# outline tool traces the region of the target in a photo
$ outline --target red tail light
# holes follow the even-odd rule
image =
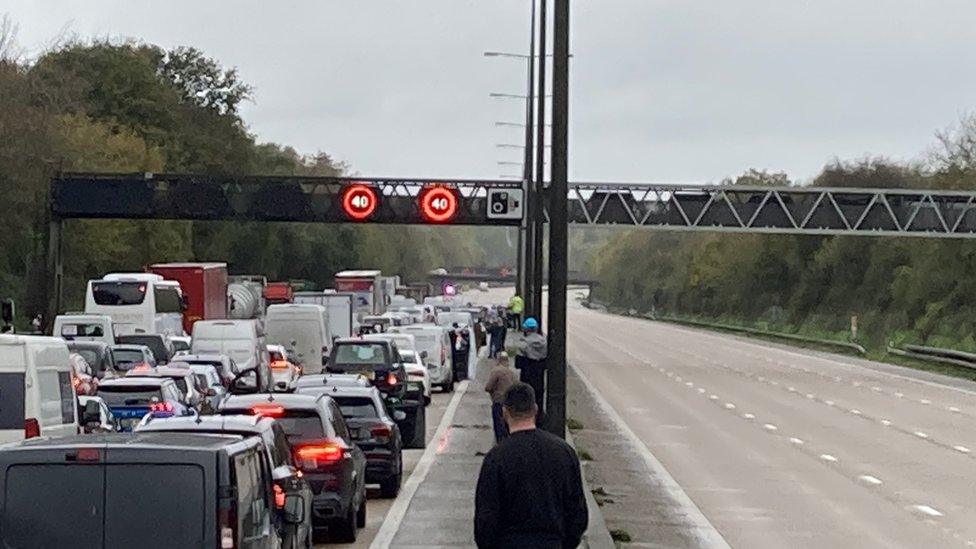
[[[321,444],[298,447],[295,451],[296,460],[306,469],[316,469],[335,464],[341,461],[344,456],[344,449],[337,443],[331,441]]]
[[[272,418],[284,416],[285,411],[283,406],[269,403],[270,404],[258,404],[251,407],[250,410],[252,415],[256,415],[264,417],[270,417]]]
[[[151,404],[150,409],[151,412],[173,412],[174,408],[173,404],[169,402],[159,402]]]
[[[276,361],[272,361],[270,367],[273,369],[283,369],[288,368],[288,362],[284,360],[274,360]]]
[[[387,385],[392,386],[396,386],[398,382],[399,381],[397,377],[394,373],[389,373],[386,379],[386,381]]]
[[[276,508],[284,508],[286,499],[286,495],[282,488],[277,484],[273,484],[274,494],[274,499]]]
[[[40,436],[40,429],[39,424],[37,419],[33,418],[26,418],[24,422],[24,431],[25,439],[35,438]]]
[[[392,431],[390,427],[384,424],[379,424],[371,427],[370,432],[373,437],[388,437],[392,435]]]

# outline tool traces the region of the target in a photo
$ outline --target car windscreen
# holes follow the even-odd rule
[[[164,364],[169,360],[168,351],[162,338],[157,336],[145,335],[126,335],[115,338],[120,343],[145,346],[149,349],[157,363]]]
[[[123,370],[127,370],[137,364],[144,362],[145,358],[142,351],[129,349],[117,349],[113,353],[118,367]]]
[[[181,394],[187,395],[187,383],[185,377],[171,377],[176,384]]]
[[[27,464],[10,466],[6,471],[4,501],[4,511],[0,524],[0,547],[102,547],[103,502],[102,498],[105,475],[103,468],[84,465],[60,464]]]
[[[160,388],[151,386],[122,386],[100,385],[97,391],[97,395],[103,398],[107,406],[141,406],[148,405],[154,397],[161,401],[163,400]]]
[[[203,547],[213,543],[204,531],[205,516],[207,512],[203,469],[199,465],[181,464],[155,464],[129,463],[108,466],[105,475],[105,507],[104,511],[105,531],[104,547]],[[165,533],[164,539],[147,540],[147,532]],[[71,546],[80,547],[84,545],[77,544]]]
[[[386,349],[385,345],[378,343],[371,343],[366,342],[362,343],[344,344],[336,346],[335,354],[332,366],[341,369],[354,369],[364,366],[374,367],[386,365]]]
[[[342,414],[345,418],[374,418],[378,417],[374,402],[371,398],[363,397],[333,397],[336,402],[339,406]]]
[[[289,443],[293,443],[308,440],[326,438],[322,420],[316,411],[308,411],[288,410],[285,415],[273,417],[283,429]],[[224,414],[246,413],[249,411],[231,410],[224,410]]]
[[[129,281],[131,282],[106,282],[93,282],[92,287],[93,297],[96,304],[105,306],[136,305],[140,304],[145,300],[147,286],[145,282]]]
[[[417,355],[413,351],[409,350],[400,350],[399,353],[401,358],[403,362],[408,363],[417,363]]]
[[[71,352],[81,355],[90,366],[95,370],[102,370],[100,363],[101,362],[99,353],[95,350],[91,349],[71,349]]]

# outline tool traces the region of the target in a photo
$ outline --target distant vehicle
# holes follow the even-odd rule
[[[403,313],[409,316],[411,320],[411,323],[421,323],[425,321],[425,312],[423,306],[415,305],[407,306],[397,309],[397,312]]]
[[[228,273],[226,263],[204,262],[200,263],[163,263],[150,265],[149,271],[170,280],[178,282],[182,292],[182,328],[185,333],[192,333],[192,325],[199,320],[218,320],[227,318]]]
[[[355,298],[354,310],[358,318],[367,315],[377,315],[385,312],[387,303],[382,274],[380,270],[347,270],[335,274],[334,287],[337,292],[348,292],[353,294]]]
[[[332,338],[349,337],[355,335],[355,328],[358,323],[354,317],[354,304],[355,296],[351,293],[343,293],[332,291],[324,292],[295,292],[294,297],[294,303],[308,303],[322,305],[327,309],[329,332]]]
[[[80,395],[77,397],[78,403],[78,410],[79,423],[83,432],[87,434],[98,433],[116,432],[120,431],[120,426],[119,421],[110,410],[101,397],[93,396]]]
[[[199,410],[206,398],[215,396],[215,392],[206,387],[202,386],[189,365],[190,364],[175,362],[170,365],[149,370],[129,371],[125,378],[167,378],[174,381],[180,393],[180,401],[188,408]]]
[[[71,341],[66,344],[70,352],[77,353],[82,356],[91,367],[94,374],[97,378],[101,379],[109,375],[115,375],[116,369],[114,355],[110,345],[100,341]]]
[[[398,494],[402,483],[403,468],[402,455],[403,442],[396,420],[387,413],[387,408],[382,396],[375,387],[323,386],[301,387],[298,393],[315,395],[326,394],[337,403],[347,423],[353,440],[364,451],[367,461],[366,482],[370,484],[379,484],[381,496],[385,498],[393,498]],[[404,411],[396,411],[392,413],[402,421],[405,417]]]
[[[274,383],[274,391],[293,391],[302,372],[301,368],[289,360],[289,354],[283,345],[268,345],[268,350],[270,357],[270,364],[272,376]]]
[[[393,409],[399,409],[405,412],[406,418],[400,424],[407,448],[424,448],[426,444],[426,412],[422,401],[407,399],[407,375],[395,342],[387,339],[369,340],[358,338],[336,340],[327,368],[328,373],[360,374],[371,380]]]
[[[188,336],[172,336],[167,339],[174,354],[182,352],[187,352],[190,350],[191,342],[191,338]]]
[[[85,313],[89,314],[106,315],[111,317],[116,335],[140,334],[158,334],[166,336],[183,335],[182,320],[183,304],[179,283],[165,280],[159,275],[148,273],[114,273],[105,275],[101,280],[89,280],[86,297]]]
[[[116,370],[118,374],[124,375],[124,373],[139,367],[154,368],[157,366],[155,359],[150,349],[142,345],[118,344],[110,347],[112,353],[115,361]]]
[[[227,393],[227,389],[223,384],[222,378],[216,367],[208,364],[187,364],[187,365],[197,379],[197,386],[204,389],[213,390],[213,395],[204,390],[205,397],[212,409],[216,409],[223,398]]]
[[[376,333],[385,333],[391,327],[397,325],[396,320],[392,317],[377,315],[366,315],[361,318],[359,333],[361,334]]]
[[[478,287],[479,291],[484,292],[488,292],[489,290],[489,286],[488,282],[482,281],[483,282],[479,282]]]
[[[450,338],[447,329],[437,325],[425,323],[396,328],[391,332],[410,334],[414,336],[416,349],[421,353],[421,357],[426,365],[431,384],[439,387],[446,392],[452,392],[454,388],[453,357]]]
[[[79,429],[68,348],[61,338],[38,336],[26,336],[3,334],[0,338],[0,412],[0,442],[9,442],[41,436],[56,437],[77,433]]]
[[[401,311],[388,311],[380,316],[383,317],[392,319],[392,326],[403,326],[411,324],[415,322],[414,318],[411,314]]]
[[[112,318],[106,315],[82,314],[66,314],[55,317],[52,333],[55,337],[60,337],[68,341],[78,341],[99,342],[111,345],[116,342],[114,329],[112,323]]]
[[[174,381],[167,377],[126,377],[106,380],[100,384],[96,395],[102,398],[111,411],[118,418],[121,431],[130,431],[149,411],[164,411],[179,415],[187,413],[189,408],[184,404],[182,394]]]
[[[239,372],[237,365],[230,356],[222,354],[200,354],[178,353],[173,359],[190,364],[191,366],[202,365],[212,366],[216,368],[221,377],[221,381],[224,387],[229,387],[231,382]]]
[[[136,433],[155,432],[177,432],[203,434],[222,434],[249,437],[261,437],[269,469],[272,473],[276,498],[277,524],[285,548],[311,547],[313,532],[311,523],[313,494],[308,482],[294,464],[291,448],[281,425],[273,419],[260,416],[229,415],[217,416],[192,416],[157,418],[150,413],[135,428]],[[305,502],[304,520],[298,523],[286,522],[280,500],[293,495],[299,495]]]
[[[266,305],[290,303],[293,298],[293,287],[287,282],[269,282],[264,286],[263,297]]]
[[[115,548],[166,547],[220,549],[227,548],[279,549],[281,543],[274,527],[276,502],[272,472],[266,465],[262,438],[252,437],[166,433],[119,434],[115,433],[29,441],[0,448],[0,493],[4,503],[0,545],[7,547],[111,547]],[[297,494],[284,497],[282,513],[290,524],[302,523],[307,503]]]
[[[97,386],[98,381],[89,365],[82,355],[73,352],[69,354],[69,362],[72,367],[71,384],[76,395],[93,395]]]
[[[157,365],[164,365],[169,362],[174,353],[172,345],[167,339],[160,335],[150,334],[138,334],[134,335],[121,335],[116,338],[119,345],[140,345],[149,348]]]
[[[327,360],[333,339],[329,331],[329,323],[326,308],[318,304],[282,304],[268,306],[265,322],[266,339],[269,344],[281,345],[296,357],[301,364],[303,372],[311,374],[320,373],[323,365]]]
[[[431,380],[421,355],[426,356],[426,352],[418,352],[416,348],[416,340],[413,334],[399,332],[363,336],[364,340],[391,340],[396,342],[399,353],[407,373],[408,380],[407,399],[422,400],[426,406],[431,400]]]
[[[251,319],[264,317],[265,312],[265,304],[264,291],[267,281],[266,277],[251,275],[236,275],[230,277],[227,290],[228,296],[228,318],[235,319]]]
[[[266,347],[266,338],[262,325],[257,320],[218,320],[216,321],[199,321],[194,326],[191,348],[192,354],[222,354],[230,356],[236,362],[239,372],[262,365],[267,366],[268,358]]]
[[[222,404],[220,413],[224,415],[245,414],[274,418],[281,425],[292,448],[296,462],[313,489],[313,525],[317,534],[326,531],[333,542],[352,543],[357,539],[357,529],[366,525],[366,486],[365,482],[366,462],[365,455],[355,444],[339,408],[330,397],[293,394],[275,395],[273,400],[269,400],[268,395],[231,396]]]
[[[439,312],[436,316],[436,324],[441,326],[450,327],[455,323],[462,327],[471,326],[473,323],[472,313],[468,312],[451,311],[447,312]]]

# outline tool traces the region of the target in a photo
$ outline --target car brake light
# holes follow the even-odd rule
[[[274,494],[274,499],[276,508],[283,509],[285,505],[286,495],[283,490],[278,484],[273,484]]]
[[[323,444],[304,446],[299,447],[295,450],[296,460],[307,468],[320,468],[324,466],[333,465],[341,461],[344,456],[344,449],[338,444],[334,442],[327,442]]]
[[[394,386],[396,386],[398,382],[398,378],[397,377],[394,373],[389,373],[386,379],[386,381],[387,385]]]
[[[250,410],[252,415],[256,415],[264,417],[279,417],[283,415],[285,411],[282,405],[268,404],[258,404],[251,407]]]
[[[129,371],[130,373],[135,372],[141,372],[150,371],[151,369],[149,365],[147,363],[143,362],[138,364]]]
[[[35,438],[40,436],[40,430],[38,420],[34,418],[26,418],[24,422],[24,433],[25,439]]]
[[[392,429],[388,426],[384,424],[373,425],[370,429],[370,433],[373,438],[382,441],[388,440],[392,435]]]
[[[150,412],[173,412],[174,408],[173,404],[169,402],[159,402],[150,404]]]
[[[75,461],[86,462],[96,462],[100,461],[100,455],[97,448],[83,448],[74,453],[66,455],[66,459]]]
[[[270,367],[273,369],[284,369],[288,367],[288,362],[284,360],[274,360],[276,361],[272,361]]]

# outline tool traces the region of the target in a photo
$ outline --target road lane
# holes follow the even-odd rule
[[[974,458],[968,450],[975,447],[970,418],[976,408],[976,393],[954,380],[944,387],[932,376],[881,365],[865,367],[862,361],[587,310],[570,303],[570,360],[607,400],[673,476],[733,547],[907,546],[965,546],[976,539],[972,505]]]

